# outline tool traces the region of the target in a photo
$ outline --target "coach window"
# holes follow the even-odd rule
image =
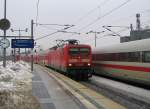
[[[131,62],[139,62],[140,60],[140,52],[129,52],[128,55],[128,61]]]
[[[146,51],[148,52],[144,52],[144,61],[146,62],[150,62],[150,51]]]

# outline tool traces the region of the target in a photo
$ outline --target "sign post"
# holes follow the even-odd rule
[[[6,30],[10,28],[10,24],[9,20],[6,19],[6,0],[4,0],[4,18],[2,19],[0,19],[0,29],[4,31],[4,35],[2,36],[3,38],[3,40],[1,40],[2,43],[0,43],[1,45],[3,43],[3,67],[6,67],[6,48],[9,47],[9,41],[5,38],[7,37],[6,34]],[[34,39],[33,32],[33,27],[34,23],[32,19],[31,21],[31,39],[33,40]],[[31,71],[33,71],[33,53],[31,56]],[[33,47],[31,47],[31,51],[33,51],[34,44],[34,40],[33,43]],[[15,44],[14,47],[18,46],[18,45]],[[8,38],[13,37],[15,36],[11,36]],[[23,46],[24,44],[20,45],[19,46]],[[30,47],[28,46],[26,47],[24,48],[26,48]]]
[[[0,29],[4,31],[4,35],[3,38],[5,41],[6,37],[6,30],[9,29],[10,25],[9,19],[8,21],[6,18],[6,0],[4,0],[4,19],[1,19],[0,22]],[[4,46],[3,51],[3,67],[6,67],[6,49]]]
[[[33,32],[33,28],[34,22],[35,21],[31,20],[31,37],[32,41],[34,39]],[[31,53],[32,51],[31,58],[31,70],[33,73],[33,48],[31,48]]]
[[[34,46],[34,41],[33,37],[30,39],[12,39],[11,42],[11,48],[31,48],[31,54],[32,52],[31,57],[31,71],[33,71],[33,52],[32,54]]]

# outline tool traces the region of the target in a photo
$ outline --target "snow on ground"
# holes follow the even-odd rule
[[[40,107],[38,101],[33,97],[32,92],[32,78],[33,76],[29,64],[23,61],[21,61],[14,63],[11,61],[7,61],[6,68],[5,68],[2,66],[2,62],[0,62],[0,109],[2,108],[3,109],[40,109]]]
[[[14,63],[10,61],[8,61],[7,64],[6,68],[2,67],[4,66],[0,66],[0,92],[5,91],[17,91],[22,89],[23,87],[25,90],[29,90],[30,87],[31,89],[30,85],[31,87],[32,78],[32,74],[30,68],[30,66],[26,63],[22,61]],[[0,65],[2,65],[2,62],[0,62]]]

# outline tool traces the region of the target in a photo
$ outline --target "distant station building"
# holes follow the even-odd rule
[[[136,22],[136,30],[133,30],[133,27],[131,23],[130,29],[131,27],[130,36],[121,37],[120,40],[121,43],[126,42],[138,40],[150,38],[150,29],[149,28],[143,29],[141,28],[140,19],[140,14],[136,14],[137,21]]]
[[[150,38],[150,29],[145,29],[143,30],[136,30],[130,31],[130,36],[121,37],[120,40],[121,43],[126,42],[138,40]]]
[[[130,39],[131,41],[145,39],[150,38],[150,29],[146,29],[142,30],[135,30],[130,32]]]

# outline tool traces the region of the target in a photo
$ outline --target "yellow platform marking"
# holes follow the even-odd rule
[[[101,94],[97,93],[97,92],[92,90],[85,86],[67,77],[61,74],[46,68],[45,67],[45,71],[49,73],[48,74],[52,77],[63,87],[79,100],[80,100],[81,103],[85,106],[86,106],[87,109],[98,109],[98,107],[97,107],[84,97],[83,95],[87,96],[89,98],[94,101],[98,104],[105,109],[127,109],[127,108],[117,103],[106,97]],[[79,94],[81,93],[84,95]]]
[[[79,100],[80,100],[81,103],[85,106],[86,106],[87,109],[99,109],[97,107],[87,100],[81,95],[67,85],[61,80],[56,76],[51,73],[48,72],[48,74],[52,77],[58,82],[60,82],[58,83],[62,85],[61,86],[65,88],[67,90],[74,96]]]
[[[97,93],[94,91],[87,89],[79,89],[81,93],[82,91],[84,95],[89,95],[91,98],[96,99],[105,99],[105,96],[101,95],[102,94]]]

